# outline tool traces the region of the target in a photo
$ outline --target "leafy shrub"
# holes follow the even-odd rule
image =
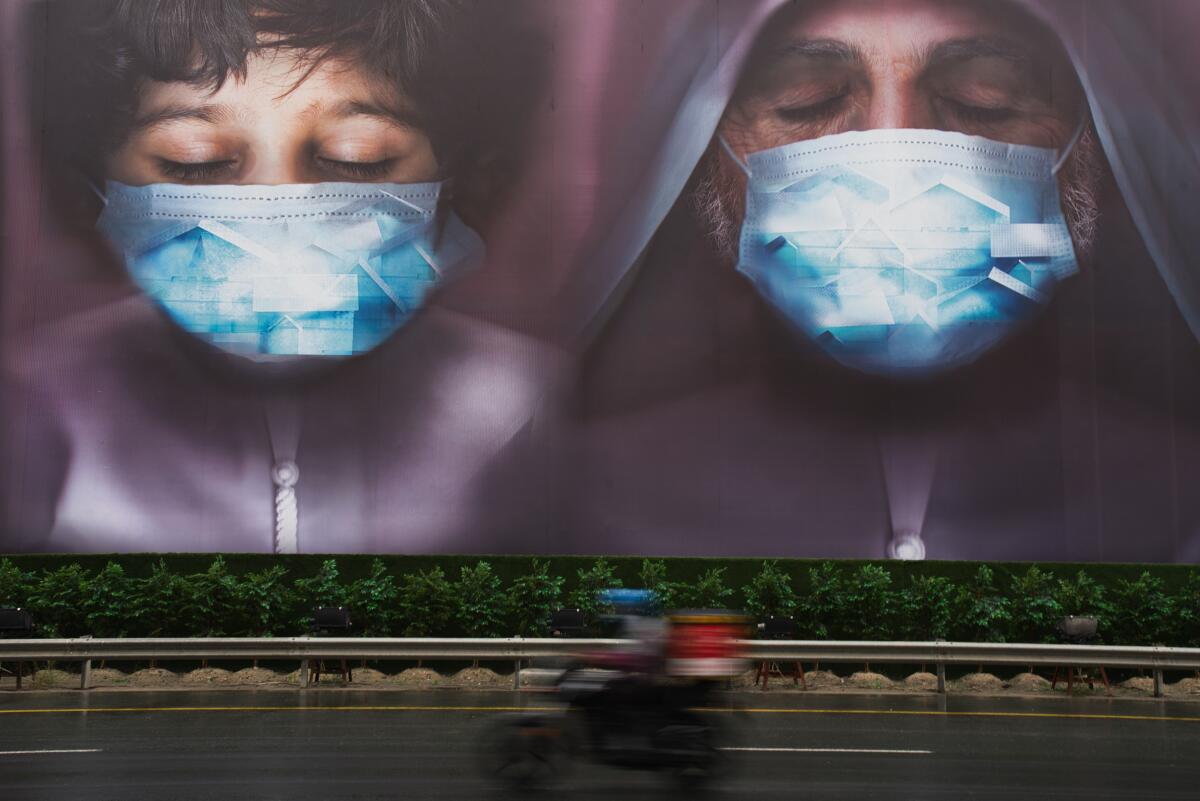
[[[899,604],[902,611],[902,632],[905,637],[918,641],[945,639],[949,637],[955,602],[958,591],[954,583],[948,578],[941,576],[913,575],[907,587],[900,592]]]
[[[83,603],[87,631],[94,637],[125,637],[130,635],[135,624],[131,614],[137,589],[134,581],[128,577],[120,564],[108,562],[87,585],[84,591]]]
[[[189,635],[188,622],[182,613],[188,606],[193,594],[186,578],[170,571],[163,560],[152,565],[151,576],[135,581],[130,613],[141,631],[150,637],[175,637]]]
[[[399,607],[401,619],[401,632],[403,636],[418,637],[445,636],[456,606],[453,586],[440,566],[435,566],[430,569],[404,575],[401,581],[399,592]]]
[[[1011,613],[1008,599],[1000,595],[996,587],[992,569],[986,565],[980,565],[971,580],[960,588],[956,599],[955,624],[952,630],[955,639],[976,642],[1003,642],[1011,620]]]
[[[643,558],[637,577],[641,586],[654,592],[662,609],[667,610],[680,606],[679,599],[681,590],[685,585],[680,582],[670,581],[667,577],[667,567],[664,560]]]
[[[771,617],[792,617],[797,607],[798,599],[789,575],[778,567],[777,560],[764,561],[760,570],[743,589],[746,613],[755,621],[761,621]]]
[[[389,636],[393,631],[396,623],[399,601],[399,589],[382,560],[374,558],[368,575],[353,582],[347,590],[346,603],[351,613],[351,618],[355,631],[369,637]]]
[[[1053,642],[1056,638],[1055,632],[1057,623],[1064,615],[1062,607],[1057,597],[1057,583],[1053,574],[1031,565],[1025,573],[1015,578],[1011,586],[1011,618],[1008,641],[1032,643]]]
[[[450,581],[439,567],[400,577],[390,574],[386,560],[374,559],[366,576],[344,583],[335,560],[326,560],[315,575],[292,581],[282,564],[236,576],[219,555],[200,571],[183,575],[172,572],[160,558],[145,579],[127,575],[123,561],[111,560],[95,573],[71,562],[30,572],[20,569],[20,560],[0,558],[0,605],[26,606],[33,613],[39,636],[288,636],[304,633],[314,605],[349,605],[358,630],[368,635],[469,636],[545,635],[551,613],[562,605],[564,578],[550,574],[549,561],[534,559],[528,572],[506,588],[488,561],[460,567],[457,578]],[[943,575],[918,575],[896,588],[886,565],[865,564],[850,572],[845,565],[827,561],[808,568],[806,592],[798,598],[786,569],[772,561],[763,562],[749,582],[734,588],[727,586],[725,568],[707,563],[692,582],[670,581],[667,572],[682,564],[643,558],[638,573],[639,584],[655,591],[667,607],[724,607],[743,601],[754,615],[795,614],[802,638],[935,639],[1053,641],[1055,622],[1065,614],[1096,614],[1105,641],[1200,647],[1200,571],[1190,571],[1181,586],[1172,587],[1161,577],[1167,571],[1145,570],[1139,577],[1100,583],[1083,570],[1064,580],[1034,565],[1001,586],[989,565],[977,565],[971,578],[958,584]],[[619,585],[610,562],[601,558],[577,570],[571,600],[585,609],[597,589]]]
[[[235,632],[240,636],[262,637],[294,634],[294,609],[296,605],[295,595],[286,580],[289,572],[280,565],[273,565],[263,571],[247,573],[236,585],[236,606],[237,610]]]
[[[1165,581],[1144,571],[1138,578],[1132,581],[1119,578],[1113,595],[1111,629],[1106,636],[1109,641],[1127,644],[1151,645],[1164,643],[1169,639],[1175,620],[1175,600],[1165,590]]]
[[[27,605],[41,634],[51,638],[80,636],[87,633],[86,612],[82,601],[86,597],[89,577],[79,564],[70,564],[51,571],[43,572],[41,578],[31,588]]]
[[[602,590],[622,587],[622,583],[615,575],[613,568],[604,558],[598,558],[587,570],[577,569],[577,586],[568,596],[566,605],[570,608],[577,608],[584,614],[587,624],[592,624],[598,615],[611,611],[609,605],[601,603],[598,596]]]
[[[455,628],[465,637],[496,637],[508,634],[504,626],[506,600],[501,581],[487,561],[479,561],[473,566],[463,566],[454,588],[457,603],[454,613]]]
[[[347,589],[339,580],[339,572],[335,558],[323,561],[320,568],[314,576],[296,579],[294,583],[294,599],[299,605],[296,614],[295,627],[301,631],[306,631],[311,627],[313,610],[324,607],[343,607],[347,605]]]
[[[561,607],[563,578],[549,576],[548,562],[536,559],[532,560],[531,572],[516,579],[510,587],[508,595],[508,606],[513,631],[520,636],[543,636],[547,634],[551,615]]]
[[[835,639],[844,637],[847,628],[848,606],[846,583],[841,573],[833,563],[827,561],[809,569],[809,594],[799,602],[803,613],[799,622],[801,629],[806,629],[809,635],[818,639]]]
[[[1081,569],[1072,579],[1060,579],[1056,588],[1055,599],[1061,608],[1064,615],[1085,616],[1094,616],[1098,620],[1100,636],[1104,637],[1108,634],[1111,621],[1110,607],[1107,602],[1104,588]]]
[[[232,636],[237,626],[235,612],[238,601],[238,580],[228,569],[223,557],[217,556],[206,571],[187,577],[185,589],[187,600],[183,609],[183,622],[185,630],[199,636]]]
[[[723,576],[725,571],[725,567],[714,567],[708,569],[692,584],[683,583],[677,590],[675,601],[680,608],[708,609],[725,608],[734,592],[725,585]]]
[[[37,580],[36,573],[23,571],[15,564],[6,558],[0,560],[0,607],[28,607]]]
[[[850,637],[868,640],[887,640],[892,631],[892,621],[896,613],[896,593],[891,589],[892,581],[890,573],[880,565],[867,564],[862,566],[855,572],[845,588],[846,604]]]
[[[1190,647],[1200,647],[1200,572],[1191,571],[1188,575],[1187,580],[1175,598],[1174,605],[1177,612],[1175,625],[1173,629],[1170,641],[1174,645]]]

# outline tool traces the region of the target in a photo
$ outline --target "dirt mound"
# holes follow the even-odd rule
[[[741,689],[755,686],[757,678],[757,667],[746,671],[732,678],[731,683],[732,687]]]
[[[353,667],[353,682],[356,684],[379,684],[388,681],[388,676],[377,669],[371,668],[367,668]]]
[[[808,688],[812,689],[836,687],[840,687],[845,683],[844,680],[833,672],[828,670],[815,670],[806,672],[805,680]]]
[[[391,682],[412,686],[433,686],[442,683],[443,677],[434,670],[423,667],[409,668],[389,678]]]
[[[161,668],[149,668],[136,671],[129,676],[129,685],[139,687],[159,687],[172,686],[178,684],[178,676],[172,671]]]
[[[1017,675],[1012,678],[1009,683],[1010,688],[1017,691],[1024,692],[1047,692],[1051,690],[1051,683],[1048,679],[1033,673],[1025,672]]]
[[[890,689],[894,687],[894,682],[884,675],[872,672],[863,671],[854,672],[845,682],[849,686],[861,689]]]
[[[1200,679],[1191,677],[1187,677],[1170,686],[1169,691],[1174,695],[1200,695]]]
[[[479,667],[474,667],[461,670],[448,680],[454,686],[471,687],[494,687],[503,686],[511,682],[510,678],[502,677],[491,669]]]
[[[78,686],[79,682],[79,676],[59,669],[45,669],[36,671],[32,684],[36,687],[55,687]]]
[[[180,682],[185,685],[194,686],[226,686],[232,683],[232,674],[227,670],[220,668],[201,668],[192,671],[180,677]]]
[[[936,691],[938,683],[936,675],[928,672],[915,672],[904,679],[903,683],[906,689],[920,691]]]
[[[1152,695],[1154,691],[1154,681],[1151,677],[1141,676],[1135,676],[1121,682],[1118,686],[1124,689]]]
[[[282,683],[285,678],[266,668],[249,667],[238,670],[230,676],[230,683],[238,685],[252,685]]]
[[[974,673],[961,677],[955,684],[955,688],[959,691],[979,693],[998,692],[1003,690],[1006,685],[1001,679],[989,673]]]
[[[101,668],[92,670],[91,677],[91,684],[94,687],[109,686],[127,686],[130,682],[129,676],[120,670],[111,668]]]

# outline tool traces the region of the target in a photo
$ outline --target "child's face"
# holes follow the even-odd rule
[[[264,50],[249,56],[245,78],[230,77],[218,91],[181,82],[147,82],[141,87],[132,131],[108,162],[108,178],[132,185],[159,183],[208,184],[291,184],[342,181],[411,183],[437,180],[438,166],[428,137],[416,127],[415,114],[400,96],[384,94],[364,73],[342,62],[326,61],[298,84],[305,68],[292,52]]]

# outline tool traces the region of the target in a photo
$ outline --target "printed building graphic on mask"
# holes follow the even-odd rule
[[[446,230],[435,248],[437,185],[384,185],[365,190],[357,184],[324,184],[313,187],[223,187],[212,193],[199,186],[186,191],[161,185],[139,188],[109,183],[108,202],[98,225],[127,260],[131,276],[183,329],[224,350],[247,357],[346,356],[371,350],[408,320],[432,286],[460,269],[481,249],[477,237],[456,220],[444,221]]]
[[[1024,154],[1023,170],[1006,170],[1001,162],[974,163],[957,157],[957,147],[987,154],[989,147],[959,136],[928,131],[920,145],[930,158],[911,164],[894,143],[895,133],[852,134],[751,156],[751,165],[764,165],[763,175],[752,168],[741,266],[785,317],[842,363],[870,372],[906,374],[940,371],[965,364],[986,352],[1047,303],[1057,281],[1075,271],[1069,236],[1053,194],[1052,152]],[[790,174],[816,148],[843,153],[847,163],[832,164],[791,183]]]

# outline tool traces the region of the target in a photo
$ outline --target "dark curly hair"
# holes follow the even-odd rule
[[[484,163],[492,172],[513,161],[520,146],[520,117],[527,116],[537,69],[522,30],[514,23],[513,4],[491,0],[44,0],[43,11],[34,15],[45,44],[45,84],[34,96],[45,148],[53,165],[66,166],[101,185],[106,158],[127,137],[142,81],[182,81],[216,89],[231,77],[244,76],[248,56],[262,48],[292,49],[301,55],[301,64],[310,71],[329,58],[351,62],[372,78],[393,86],[413,104],[420,127],[430,139],[444,176],[455,178],[459,191],[471,194],[463,185]],[[490,187],[502,182],[490,174],[484,182]]]

